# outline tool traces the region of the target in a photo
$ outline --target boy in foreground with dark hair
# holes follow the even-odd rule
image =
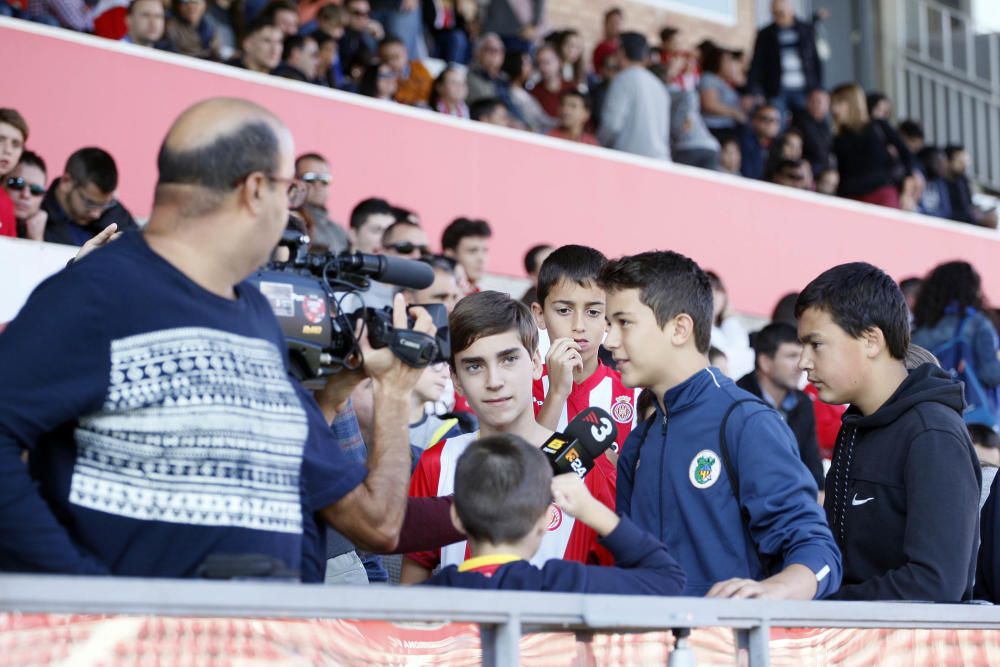
[[[653,389],[656,414],[633,431],[618,460],[617,513],[633,520],[638,527],[660,537],[680,563],[688,579],[684,594],[731,598],[809,599],[826,597],[839,587],[841,572],[840,555],[818,503],[816,483],[801,462],[793,434],[775,411],[743,390],[707,362],[713,310],[712,290],[707,275],[693,260],[673,252],[650,252],[609,262],[600,273],[599,284],[606,292],[610,331],[603,345],[613,353],[626,386]]]
[[[800,363],[824,403],[851,405],[844,415],[826,484],[825,512],[844,558],[844,584],[834,597],[847,600],[907,600],[957,602],[971,598],[978,543],[978,515],[981,473],[962,415],[965,404],[961,384],[931,363],[907,372],[904,362],[911,337],[906,302],[897,284],[881,270],[867,263],[850,263],[831,268],[812,281],[799,296],[796,306],[799,337],[804,347]]]
[[[684,586],[684,573],[663,544],[591,496],[582,480],[573,473],[553,478],[550,465],[541,451],[518,436],[504,434],[485,438],[469,446],[457,462],[452,520],[459,531],[468,535],[471,557],[458,565],[448,566],[427,581],[427,585],[487,589],[617,594],[679,595]],[[555,559],[540,568],[530,563],[549,527],[552,500],[568,514],[592,528],[615,557],[617,567],[602,567]]]

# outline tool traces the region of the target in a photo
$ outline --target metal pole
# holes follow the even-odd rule
[[[767,623],[747,630],[748,636],[748,647],[749,667],[770,667],[769,653],[770,627]]]
[[[483,663],[484,667],[518,667],[520,663],[520,642],[522,631],[520,618],[516,615],[512,615],[507,622],[494,625],[480,625],[480,632]]]

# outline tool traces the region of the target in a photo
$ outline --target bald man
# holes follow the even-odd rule
[[[361,340],[379,417],[366,468],[345,458],[329,426],[362,374],[342,372],[315,400],[288,376],[282,333],[266,299],[244,280],[268,259],[284,228],[290,207],[301,205],[306,190],[294,178],[294,144],[289,130],[269,111],[243,100],[215,99],[191,107],[173,124],[157,156],[159,174],[150,221],[142,232],[128,232],[41,284],[2,336],[0,358],[0,570],[191,578],[213,556],[253,553],[276,574],[300,573],[309,582],[322,578],[323,556],[317,519],[325,520],[357,545],[371,550],[392,548],[402,522],[410,460],[407,431],[408,397],[421,372],[401,364],[387,349],[374,351]],[[422,312],[415,327],[430,332],[429,318]],[[399,306],[396,321],[405,325],[405,311]],[[30,451],[30,473],[20,457]],[[226,573],[225,559],[212,567]]]

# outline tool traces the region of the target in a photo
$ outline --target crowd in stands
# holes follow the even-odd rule
[[[770,324],[752,334],[741,324],[721,277],[678,253],[657,251],[610,260],[595,248],[553,243],[529,247],[524,262],[533,287],[521,298],[481,288],[495,230],[481,218],[457,217],[433,244],[416,213],[375,196],[358,203],[344,226],[329,215],[330,162],[316,151],[293,156],[281,122],[251,103],[212,99],[182,114],[160,149],[154,211],[142,231],[115,197],[119,174],[111,155],[93,146],[74,151],[57,176],[29,146],[30,125],[15,109],[0,109],[0,233],[81,246],[77,260],[38,289],[0,336],[0,469],[8,480],[0,494],[0,570],[160,576],[240,576],[247,563],[224,554],[259,554],[255,574],[332,583],[394,582],[477,588],[770,598],[1000,602],[998,356],[997,313],[986,303],[979,274],[967,262],[949,262],[898,285],[874,265],[855,263],[834,267],[778,302]],[[243,279],[270,257],[287,223],[313,238],[313,252],[356,251],[415,259],[431,268],[435,280],[423,290],[373,285],[395,304],[396,327],[405,327],[404,304],[441,304],[449,314],[450,357],[421,369],[407,368],[387,350],[364,345],[364,372],[342,372],[313,395],[289,378],[270,304]],[[591,406],[606,410],[618,435],[585,477],[555,476],[540,451]],[[609,89],[604,123],[634,112],[634,105],[615,106],[614,95],[668,94],[638,60],[628,34],[620,36],[626,87]],[[780,122],[780,101],[763,106],[752,122],[763,131]],[[587,100],[574,89],[538,104],[573,105],[582,120]],[[848,117],[864,109],[859,89],[833,98]],[[804,150],[810,131],[781,134],[786,149]],[[914,135],[908,126],[897,147],[901,156]],[[54,349],[64,350],[57,363],[37,363]],[[419,308],[413,328],[431,330]],[[802,98],[812,108],[821,102],[814,90]],[[859,177],[858,190],[883,184]],[[858,134],[883,131],[870,120]],[[673,155],[703,150],[692,144]]]
[[[479,121],[698,167],[986,227],[997,227],[996,209],[984,210],[972,203],[975,187],[968,175],[970,155],[963,145],[927,146],[917,119],[891,124],[891,99],[848,83],[829,90],[816,40],[817,25],[828,17],[825,10],[806,20],[796,17],[790,0],[772,1],[772,22],[758,32],[752,54],[705,39],[690,49],[696,38],[665,26],[655,47],[641,33],[624,30],[628,18],[618,7],[605,13],[602,39],[588,56],[580,33],[572,27],[554,29],[547,25],[543,0],[302,0],[244,0],[100,0],[0,0],[0,12],[130,43],[226,63],[241,68]]]

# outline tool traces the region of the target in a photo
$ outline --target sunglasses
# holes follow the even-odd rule
[[[428,255],[430,254],[430,250],[428,246],[424,245],[417,245],[409,241],[399,242],[399,243],[390,244],[385,248],[391,249],[401,254],[406,255],[413,253],[415,251],[419,251],[421,256]]]
[[[329,185],[332,179],[330,174],[322,174],[314,172],[306,172],[300,177],[302,181],[308,184],[317,182],[325,185]]]
[[[28,183],[23,177],[9,177],[7,180],[7,187],[12,190],[17,191],[22,191],[26,186],[32,196],[40,196],[44,195],[46,191],[45,187],[41,185]]]

